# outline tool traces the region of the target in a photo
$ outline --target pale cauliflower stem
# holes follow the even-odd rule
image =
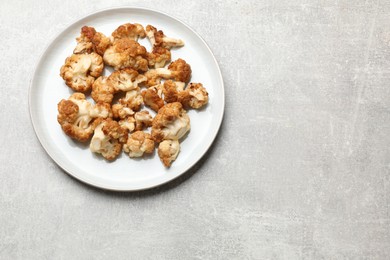
[[[128,131],[120,126],[118,122],[115,121],[110,118],[105,119],[97,119],[99,120],[96,124],[93,137],[92,137],[90,145],[90,149],[92,152],[101,154],[104,158],[108,160],[112,160],[116,159],[119,154],[121,153],[122,149],[122,145],[127,142]]]
[[[114,71],[108,78],[110,85],[114,88],[115,92],[122,91],[128,91],[133,90],[138,88],[138,84],[139,84],[147,80],[146,76],[139,74],[136,70],[129,68],[125,68],[125,69]]]
[[[90,90],[95,78],[99,77],[102,73],[104,66],[102,58],[98,54],[93,52],[89,54],[74,54],[67,58],[66,58],[65,63],[61,68],[60,72],[60,76],[64,79],[67,86],[78,92],[85,92]]]
[[[147,53],[145,47],[141,45],[137,42],[131,39],[127,38],[120,38],[122,39],[115,40],[111,46],[106,50],[103,57],[105,64],[112,66],[117,70],[128,67],[138,71],[148,71],[148,66]]]
[[[177,157],[180,151],[180,145],[178,141],[179,140],[164,140],[159,144],[158,149],[158,154],[160,159],[164,165],[166,167],[170,167],[172,163]]]
[[[92,27],[86,26],[82,26],[80,36],[76,38],[77,44],[76,48],[74,49],[73,53],[77,54],[84,53],[88,53],[95,52],[100,55],[103,55],[106,50],[111,43],[110,39],[103,34],[103,33],[98,32]]]
[[[153,86],[161,83],[161,79],[171,79],[179,82],[183,82],[186,83],[190,81],[192,71],[190,65],[184,60],[179,58],[173,62],[167,67],[169,68],[162,68],[152,69],[148,71],[144,74],[148,80],[144,83],[148,86]]]
[[[148,89],[142,91],[142,93],[141,93],[143,98],[144,104],[149,107],[156,112],[158,112],[159,109],[164,106],[164,101],[161,97],[162,91],[159,89],[161,89],[160,85],[156,85],[156,86],[149,87]]]
[[[115,40],[123,38],[128,38],[133,40],[136,41],[140,38],[138,37],[144,38],[146,35],[144,28],[141,24],[136,23],[132,24],[131,23],[127,23],[122,25],[121,25],[112,33],[112,37],[114,41]]]
[[[126,144],[124,144],[123,148],[124,152],[128,153],[129,157],[141,157],[145,154],[149,154],[153,153],[155,146],[155,144],[153,140],[151,135],[142,131],[137,131],[133,133],[129,136],[129,137]]]
[[[91,136],[93,132],[94,128],[93,122],[95,118],[106,118],[111,116],[109,104],[105,103],[97,103],[94,107],[92,104],[85,100],[85,95],[81,93],[75,93],[70,96],[68,100],[62,99],[58,104],[58,113],[57,120],[66,135],[81,142],[87,141]]]
[[[152,136],[156,142],[160,142],[163,140],[178,140],[184,136],[190,129],[190,119],[186,112],[182,107],[181,103],[177,102],[167,104],[160,109],[154,119],[153,119],[151,132]]]
[[[153,46],[159,46],[165,48],[180,47],[184,45],[184,43],[182,40],[178,39],[171,38],[164,35],[163,31],[159,30],[158,30],[154,27],[150,25],[146,25],[146,34],[148,37],[150,41]]]

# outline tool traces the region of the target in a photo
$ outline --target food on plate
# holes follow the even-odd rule
[[[137,131],[133,133],[129,136],[129,137],[126,144],[124,144],[123,148],[124,152],[128,153],[129,157],[141,157],[145,154],[149,154],[153,153],[155,147],[155,143],[150,134],[146,133],[142,131]]]
[[[109,37],[98,31],[92,26],[83,26],[79,35],[76,39],[77,45],[60,70],[60,74],[66,85],[76,92],[67,99],[62,99],[58,104],[58,113],[57,120],[65,134],[76,141],[85,142],[90,141],[89,145],[91,152],[99,154],[109,161],[116,160],[123,150],[130,158],[141,157],[145,154],[152,154],[157,145],[158,156],[165,167],[170,167],[177,157],[180,151],[180,143],[191,128],[189,116],[185,109],[199,109],[208,103],[208,93],[202,83],[190,83],[192,71],[191,66],[181,57],[171,62],[173,48],[184,46],[183,40],[167,37],[162,30],[158,30],[152,25],[143,26],[137,23],[125,23],[116,28]],[[148,51],[138,40],[147,37],[153,47]],[[89,92],[94,104],[87,100]],[[112,69],[104,70],[105,66]]]

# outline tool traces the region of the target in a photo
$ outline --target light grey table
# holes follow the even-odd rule
[[[1,76],[0,110],[2,117],[0,125],[1,140],[0,167],[0,259],[390,259],[390,2],[383,0],[331,1],[291,0],[271,1],[84,1],[27,1],[4,1],[0,2]],[[84,185],[65,174],[47,155],[35,136],[28,113],[28,89],[34,66],[50,40],[74,20],[96,10],[125,4],[152,8],[166,12],[186,22],[204,38],[214,52],[223,73],[226,93],[226,112],[221,130],[213,146],[206,155],[191,171],[168,185],[150,191],[133,193],[116,193],[106,192]]]

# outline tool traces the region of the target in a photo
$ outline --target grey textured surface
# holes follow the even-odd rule
[[[390,3],[384,0],[330,1],[290,0],[270,1],[160,1],[35,1],[4,1],[0,3],[1,72],[0,83],[3,92],[0,98],[1,123],[0,184],[0,259],[390,259],[390,253],[390,27]],[[54,36],[74,20],[98,9],[124,4],[151,7],[171,14],[187,23],[203,37],[212,49],[220,65],[224,77],[226,94],[226,113],[221,131],[212,148],[196,167],[179,179],[163,187],[145,192],[129,193],[110,193],[91,188],[69,177],[50,160],[35,136],[28,113],[28,88],[33,69],[45,47]]]

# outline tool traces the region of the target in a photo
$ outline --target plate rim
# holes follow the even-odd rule
[[[97,10],[75,19],[64,27],[60,32],[56,33],[54,37],[51,38],[41,53],[36,63],[31,76],[30,76],[28,104],[31,123],[33,127],[35,135],[38,139],[40,144],[44,149],[47,155],[49,155],[50,159],[56,163],[58,167],[62,169],[69,176],[87,185],[103,190],[119,192],[133,192],[147,190],[161,186],[170,182],[181,176],[187,172],[199,162],[203,158],[214,142],[220,130],[224,116],[225,110],[225,94],[224,83],[220,67],[211,49],[205,41],[197,32],[184,22],[177,18],[169,14],[152,8],[133,6],[117,6]],[[221,102],[222,112],[217,119],[218,121],[218,126],[210,142],[201,156],[191,164],[186,167],[182,171],[171,178],[167,178],[161,182],[138,188],[121,187],[109,185],[106,185],[88,180],[72,173],[66,166],[59,162],[55,156],[50,152],[50,148],[46,146],[43,136],[44,135],[36,124],[38,120],[35,116],[32,108],[33,84],[35,80],[37,72],[46,54],[51,46],[58,40],[62,33],[73,26],[81,20],[86,19],[92,16],[105,12],[119,10],[126,10],[126,9],[134,11],[140,10],[148,12],[153,12],[161,14],[183,25],[201,40],[211,56],[213,61],[216,66],[218,73],[215,77],[219,77],[219,81],[221,82],[221,87],[222,95],[218,97]]]

